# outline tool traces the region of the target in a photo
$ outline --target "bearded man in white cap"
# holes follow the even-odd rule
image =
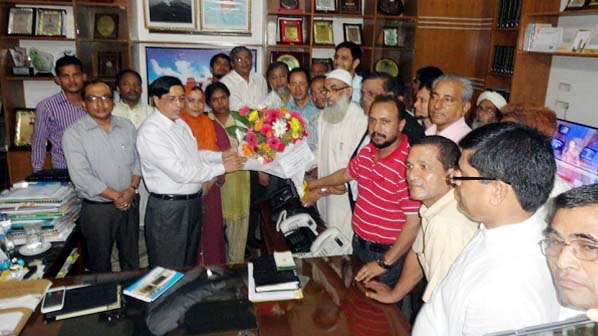
[[[326,106],[322,111],[318,119],[318,148],[317,155],[318,177],[326,176],[340,169],[347,167],[352,154],[360,143],[360,136],[367,130],[367,116],[359,105],[351,101],[353,92],[351,75],[347,70],[337,69],[329,73],[326,77],[324,88],[326,96]],[[321,191],[318,195],[312,195],[312,202],[319,197],[333,193],[333,195],[321,198],[318,202],[318,208],[323,219],[328,227],[336,227],[346,238],[351,239],[353,235],[351,225],[352,213],[348,197],[342,194],[347,190],[342,186]]]
[[[504,97],[498,93],[493,91],[485,91],[478,97],[476,107],[471,117],[471,124],[473,129],[492,123],[495,123],[501,120],[502,115],[501,110],[507,103]]]

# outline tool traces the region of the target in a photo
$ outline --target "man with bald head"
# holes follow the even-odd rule
[[[367,127],[367,117],[360,106],[350,100],[353,94],[352,82],[353,78],[347,70],[337,69],[329,73],[326,78],[324,89],[326,93],[326,106],[320,114],[318,121],[318,140],[319,138],[317,157],[318,177],[326,176],[342,168],[346,168],[352,155],[359,143],[360,135],[364,133]],[[344,195],[331,195],[320,200],[317,207],[328,227],[337,227],[347,238],[352,238],[351,221],[351,209],[348,197]]]

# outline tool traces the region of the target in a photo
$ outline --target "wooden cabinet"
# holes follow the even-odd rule
[[[374,69],[377,61],[383,58],[389,58],[395,61],[399,68],[399,77],[408,82],[413,74],[412,64],[415,47],[416,9],[416,1],[412,0],[408,1],[403,14],[399,16],[386,15],[378,12],[377,0],[365,1],[360,14],[354,14],[342,13],[339,7],[341,1],[337,1],[337,8],[335,12],[320,12],[315,9],[315,0],[300,0],[298,8],[289,10],[280,7],[280,0],[267,0],[266,9],[267,20],[265,43],[266,54],[264,59],[265,65],[274,60],[280,55],[286,52],[301,56],[302,67],[308,68],[311,64],[311,58],[333,58],[335,45],[344,40],[343,24],[358,24],[362,25],[361,38],[361,47],[363,54],[361,63],[363,68]],[[281,43],[279,38],[280,30],[279,22],[281,18],[294,18],[302,20],[302,32],[303,38],[301,42],[291,44]],[[314,37],[314,24],[318,21],[333,21],[334,43],[328,44],[318,44]],[[391,29],[397,31],[397,45],[387,46],[384,42],[384,29]]]
[[[31,47],[39,45],[54,53],[55,61],[62,50],[72,50],[83,63],[83,71],[91,78],[97,77],[113,82],[117,70],[127,67],[131,64],[131,44],[129,36],[128,0],[118,0],[109,3],[101,2],[26,0],[11,0],[0,3],[0,90],[3,108],[3,116],[6,128],[5,136],[8,147],[7,159],[9,176],[11,184],[31,174],[30,153],[29,148],[14,148],[15,110],[19,108],[35,108],[35,104],[27,101],[25,91],[29,85],[53,87],[53,77],[15,76],[11,72],[13,64],[9,49],[21,46]],[[63,21],[65,26],[66,36],[9,35],[7,31],[9,12],[12,7],[45,7],[64,9],[66,14]],[[109,22],[107,31],[103,31],[104,35],[96,32],[96,23],[104,15],[114,19],[113,23]],[[111,34],[110,24],[115,25],[116,32]],[[47,159],[45,166],[49,167]]]

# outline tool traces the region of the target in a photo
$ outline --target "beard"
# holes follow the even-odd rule
[[[283,97],[288,97],[290,94],[290,89],[286,86],[282,86],[284,87],[275,88],[274,90],[278,96],[282,98]]]
[[[325,107],[322,111],[322,120],[330,124],[336,124],[341,122],[344,118],[347,113],[350,103],[350,98],[347,94],[343,94],[339,99],[337,103],[333,106],[329,106]]]
[[[398,138],[396,135],[392,138],[381,143],[377,143],[374,141],[374,137],[380,137],[387,138],[383,135],[374,132],[370,134],[371,142],[377,149],[382,149],[386,148],[390,146],[396,142]]]

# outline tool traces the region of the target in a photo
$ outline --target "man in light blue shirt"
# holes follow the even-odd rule
[[[355,72],[361,62],[362,54],[362,50],[358,45],[352,42],[345,41],[339,44],[335,47],[334,64],[334,69],[342,69],[348,71],[352,77],[352,86],[353,88],[352,101],[360,105],[362,77]]]
[[[307,131],[308,133],[307,142],[312,152],[316,151],[318,142],[317,129],[317,120],[320,110],[314,104],[309,94],[310,78],[306,70],[302,68],[294,68],[289,75],[289,83],[292,99],[287,104],[288,111],[298,111],[307,122]]]

